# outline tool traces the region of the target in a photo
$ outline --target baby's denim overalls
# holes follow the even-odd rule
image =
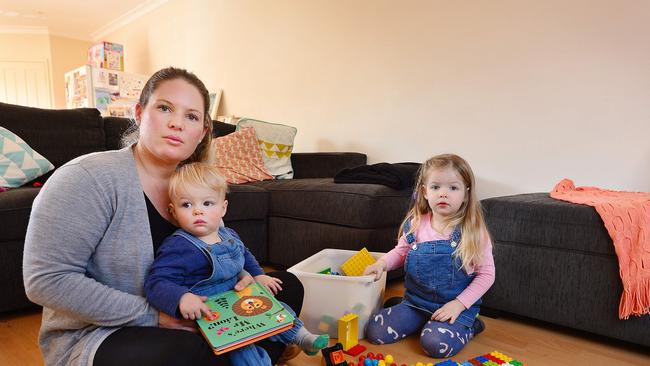
[[[224,227],[220,227],[218,231],[221,243],[209,245],[182,229],[178,229],[173,235],[182,237],[191,243],[201,251],[212,265],[212,273],[210,277],[200,281],[190,288],[191,293],[201,296],[209,296],[233,289],[239,279],[238,274],[244,269],[244,246],[241,240],[233,235]],[[271,361],[266,351],[262,348],[252,344],[229,352],[232,364],[236,366],[255,365],[271,365]],[[281,302],[285,309],[295,316],[296,320],[293,328],[268,338],[272,341],[288,344],[294,340],[297,332],[303,325],[294,312],[289,306]]]
[[[209,245],[182,229],[177,230],[173,235],[182,237],[191,243],[205,255],[212,268],[212,272],[209,278],[199,281],[190,288],[191,292],[197,295],[204,296],[209,296],[233,289],[238,280],[238,274],[243,270],[244,262],[244,247],[242,242],[223,227],[220,227],[218,233],[221,243]]]
[[[393,343],[421,329],[420,340],[423,347],[428,354],[434,357],[449,357],[459,352],[473,336],[473,324],[479,311],[480,300],[461,313],[454,323],[430,321],[431,314],[450,301],[454,300],[471,282],[475,275],[468,275],[462,268],[460,258],[454,257],[453,253],[461,239],[460,227],[455,227],[449,239],[422,242],[418,243],[414,233],[407,234],[410,229],[410,221],[404,225],[405,239],[411,247],[405,261],[405,295],[402,303],[382,310],[370,319],[367,330],[368,340],[374,343]]]

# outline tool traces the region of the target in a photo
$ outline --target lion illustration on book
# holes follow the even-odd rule
[[[265,312],[273,306],[272,302],[268,297],[264,296],[243,296],[235,302],[232,307],[233,312],[238,315],[243,316],[252,316],[260,314]]]

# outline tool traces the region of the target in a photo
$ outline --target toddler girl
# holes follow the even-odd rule
[[[365,269],[364,274],[374,274],[378,280],[384,270],[393,270],[405,264],[405,296],[401,303],[381,310],[372,316],[367,324],[366,337],[371,343],[382,344],[393,343],[416,332],[420,331],[420,343],[427,354],[437,358],[450,357],[458,353],[475,334],[483,330],[483,323],[478,318],[480,299],[494,282],[495,272],[491,241],[484,222],[479,202],[476,197],[474,176],[468,163],[458,155],[446,154],[432,157],[420,167],[414,194],[414,202],[401,226],[397,246],[375,263]]]

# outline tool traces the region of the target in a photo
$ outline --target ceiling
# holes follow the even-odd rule
[[[20,33],[32,33],[49,32],[50,34],[85,40],[96,40],[123,23],[127,22],[142,13],[147,12],[165,3],[168,0],[89,0],[85,1],[73,0],[0,0],[0,31]]]

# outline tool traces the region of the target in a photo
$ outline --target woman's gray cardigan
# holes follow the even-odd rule
[[[46,365],[91,365],[96,351],[101,343],[109,334],[123,326],[157,326],[159,313],[146,302],[143,291],[143,284],[149,267],[153,260],[153,247],[143,190],[137,172],[131,146],[121,150],[89,154],[75,159],[56,170],[41,190],[34,202],[26,236],[23,263],[23,273],[26,292],[30,300],[43,306],[43,317],[38,340]]]

